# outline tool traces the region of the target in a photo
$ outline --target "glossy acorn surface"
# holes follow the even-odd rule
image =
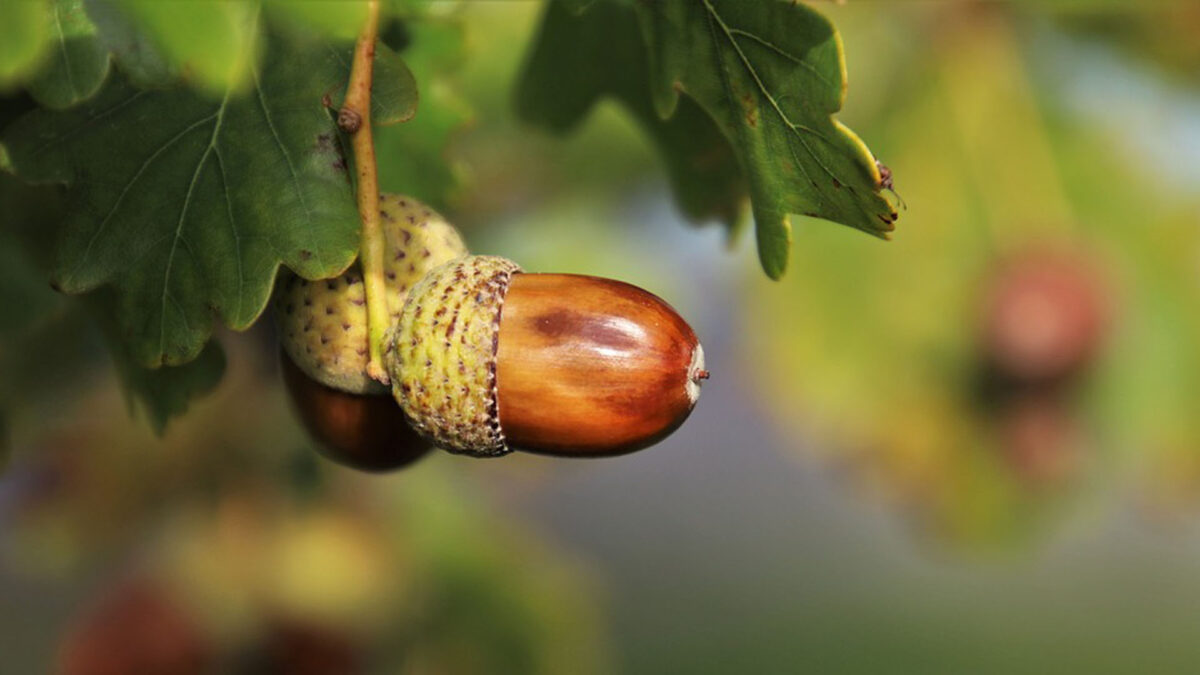
[[[309,434],[317,442],[320,452],[332,461],[365,471],[380,472],[398,469],[413,463],[430,452],[431,446],[412,429],[393,399],[387,395],[355,394],[338,390],[315,381],[305,374],[286,353],[281,353],[281,367],[285,384],[295,410]]]
[[[606,456],[631,452],[657,443],[678,428],[693,410],[704,377],[703,353],[694,331],[670,305],[651,293],[624,282],[595,277],[564,274],[516,274],[511,280],[501,316],[496,356],[499,421],[507,443],[514,448],[547,454],[577,456]]]

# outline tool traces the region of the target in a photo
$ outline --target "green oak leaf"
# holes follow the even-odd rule
[[[363,0],[263,0],[264,7],[272,16],[299,23],[338,39],[355,40],[367,18],[367,3]]]
[[[49,52],[49,57],[29,84],[28,91],[41,106],[58,109],[69,107],[94,95],[101,87],[109,69],[108,50],[99,38],[96,25],[89,19],[82,0],[52,0],[49,21],[52,47]]]
[[[107,284],[115,290],[115,317],[133,360],[147,367],[184,363],[198,356],[211,333],[213,313],[235,330],[249,327],[264,310],[280,263],[311,279],[335,276],[352,262],[357,251],[359,222],[333,120],[322,99],[347,77],[340,60],[312,38],[283,34],[270,36],[262,68],[252,68],[249,91],[229,91],[218,101],[184,88],[141,91],[115,76],[93,100],[64,112],[34,112],[7,128],[0,140],[7,148],[10,167],[27,180],[69,183],[69,207],[58,244],[53,280],[65,293],[83,293]]]
[[[472,110],[456,91],[451,76],[461,62],[464,46],[464,38],[461,26],[455,22],[428,19],[411,23],[406,29],[406,45],[400,55],[422,85],[421,97],[415,115],[403,124],[377,130],[375,136],[381,184],[385,190],[411,195],[437,208],[442,208],[462,184],[464,172],[460,165],[446,158],[445,152],[452,136],[472,119]],[[398,158],[404,161],[388,161],[388,158]]]
[[[122,328],[114,319],[115,300],[111,292],[101,291],[82,298],[86,309],[100,327],[111,356],[120,386],[130,413],[135,414],[139,411],[145,416],[156,434],[164,434],[169,420],[186,412],[191,401],[212,391],[222,379],[226,364],[224,353],[216,341],[208,341],[195,359],[181,365],[166,365],[152,369],[142,365],[130,348],[130,343],[124,339]]]
[[[859,138],[832,117],[842,107],[846,85],[845,65],[841,40],[833,25],[818,12],[794,0],[651,0],[635,3],[648,45],[653,98],[660,116],[668,117],[677,110],[682,92],[693,99],[716,120],[729,138],[749,180],[760,258],[769,277],[778,278],[785,272],[791,239],[789,213],[836,221],[884,238],[899,215],[880,192],[880,178],[872,155]]]
[[[569,132],[583,120],[601,97],[612,96],[628,109],[657,146],[664,159],[673,191],[684,214],[696,221],[717,217],[732,229],[740,222],[747,190],[732,147],[711,118],[691,99],[682,99],[670,118],[659,117],[652,102],[646,51],[634,11],[626,6],[605,2],[583,5],[561,1],[549,3],[517,88],[516,105],[520,118],[560,134]]]
[[[69,107],[89,98],[98,91],[108,73],[110,57],[133,84],[140,88],[158,88],[170,85],[179,77],[179,67],[169,62],[145,31],[139,30],[129,21],[128,14],[112,0],[90,0],[85,9],[83,0],[53,0],[48,20],[53,46],[49,58],[29,85],[30,94],[43,106],[58,109]],[[377,50],[372,91],[372,117],[375,123],[385,125],[405,121],[413,116],[417,97],[416,82],[403,60],[395,51],[381,45]],[[317,32],[307,24],[338,8],[339,15],[354,7],[366,7],[361,3],[297,2],[293,0],[274,0],[267,4],[272,16],[294,21],[298,15],[301,29],[336,38],[344,31],[345,16],[332,26],[319,26]],[[349,73],[353,47],[341,40],[332,42],[327,47]],[[252,29],[243,36],[250,43],[257,39]],[[344,92],[346,81],[344,77],[333,89]]]
[[[119,335],[111,292],[103,291],[72,299],[53,291],[47,282],[47,266],[53,257],[51,233],[63,214],[60,186],[29,186],[8,175],[0,173],[0,213],[5,214],[5,227],[0,228],[0,307],[7,308],[0,315],[0,372],[6,373],[0,385],[0,410],[18,422],[28,415],[36,415],[36,406],[61,399],[63,390],[73,386],[92,365],[98,324],[117,368],[117,373],[130,408],[143,410],[157,432],[161,433],[172,416],[184,412],[189,401],[213,388],[222,375],[224,361],[219,347],[209,345],[197,360],[179,367],[145,368],[134,362]],[[52,354],[50,359],[37,356]]]
[[[403,57],[386,45],[377,43],[373,66],[371,96],[371,121],[374,126],[387,126],[408,121],[415,115],[418,98],[417,80]],[[329,45],[330,54],[344,70],[346,75],[337,84],[339,108],[344,95],[353,58],[353,47],[341,48]]]

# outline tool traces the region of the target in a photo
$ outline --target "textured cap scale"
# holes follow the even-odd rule
[[[384,359],[392,381],[393,393],[414,428],[441,448],[454,453],[496,457],[510,452],[499,423],[496,378],[496,359],[502,306],[513,276],[521,271],[519,265],[500,257],[472,256],[450,262],[431,271],[413,288],[395,328],[386,339]]]

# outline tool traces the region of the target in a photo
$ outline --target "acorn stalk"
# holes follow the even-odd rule
[[[357,178],[356,195],[362,227],[359,262],[362,268],[367,308],[368,332],[368,356],[366,374],[381,383],[387,384],[387,374],[381,359],[381,342],[388,325],[389,309],[383,269],[385,242],[380,216],[380,200],[370,114],[370,102],[375,52],[380,10],[378,0],[368,0],[367,17],[356,43],[346,97],[338,117],[339,126],[350,135]]]

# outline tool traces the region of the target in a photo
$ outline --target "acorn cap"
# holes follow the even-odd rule
[[[393,393],[414,428],[438,446],[453,453],[487,457],[510,453],[499,422],[496,357],[502,308],[512,277],[522,270],[516,263],[496,256],[468,256],[436,267],[413,287],[399,319],[385,341],[385,364],[391,377]]]
[[[356,261],[344,274],[328,280],[309,281],[289,273],[281,281],[274,308],[282,344],[289,357],[307,375],[322,384],[346,392],[362,394],[386,394],[389,389],[367,375],[368,347],[368,325],[365,292],[360,265]],[[384,270],[388,305],[392,322],[398,318],[408,292],[427,271],[443,263],[466,254],[467,250],[457,230],[429,207],[410,197],[391,194],[380,194],[383,233],[386,241]]]

